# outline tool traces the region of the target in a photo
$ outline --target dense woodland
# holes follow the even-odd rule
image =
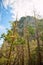
[[[43,19],[39,19],[35,17],[29,16],[25,16],[27,17],[20,17],[22,18],[18,21],[16,17],[16,21],[12,22],[11,23],[11,29],[9,30],[7,30],[7,34],[3,33],[1,36],[1,38],[5,39],[4,40],[1,48],[0,49],[0,65],[43,65]]]

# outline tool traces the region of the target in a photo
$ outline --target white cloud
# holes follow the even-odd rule
[[[9,2],[9,0],[2,0],[4,7],[7,9]]]
[[[8,6],[11,6],[12,3],[13,5],[14,1],[15,0],[2,0],[4,7],[7,9]]]
[[[16,16],[17,14],[18,11],[18,18],[19,18],[26,15],[33,15],[33,5],[34,3],[34,7],[35,7],[38,14],[42,16],[43,16],[43,0],[4,0],[4,5],[6,9],[8,5],[13,9],[11,11],[13,20]]]
[[[33,4],[35,8],[37,13],[38,14],[42,16],[43,16],[43,0],[30,0],[32,1],[28,0],[16,0],[16,2],[11,5],[12,9],[11,13],[13,13],[12,18],[16,18],[15,17],[17,14],[18,11],[18,18],[19,18],[26,15],[31,15],[29,16],[33,15],[33,8],[34,10],[33,6]]]
[[[0,30],[5,30],[5,27],[1,25],[0,26]]]
[[[14,18],[14,14],[16,16],[18,12],[18,18],[23,17],[21,16],[25,16],[25,14],[28,15],[32,15],[32,11],[31,10],[33,9],[32,4],[33,3],[29,1],[31,0],[17,0],[19,1],[15,0],[17,1],[11,6],[12,8],[11,14],[12,13],[13,13],[12,17]]]
[[[30,6],[32,4],[28,3],[32,1],[30,0],[3,0],[4,8],[5,6],[6,10],[9,5],[12,9],[11,11],[12,15],[13,13],[12,18],[15,18],[18,11],[18,17],[21,18],[19,17],[24,16],[26,11],[24,10],[28,9],[27,10],[31,8],[27,6]],[[28,12],[30,13],[29,10]]]
[[[42,17],[43,15],[43,0],[33,0],[33,4],[34,4],[36,9],[39,15],[40,14]]]

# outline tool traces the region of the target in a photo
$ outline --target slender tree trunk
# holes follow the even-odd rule
[[[17,55],[14,60],[13,64],[11,65],[19,65],[18,60],[18,55]]]
[[[22,44],[22,65],[24,65],[24,46]]]
[[[19,50],[19,46],[16,47],[17,51],[17,58],[14,59],[13,65],[19,65],[19,57],[20,59]]]
[[[28,55],[29,59],[28,57],[29,61],[28,59],[28,65],[32,65],[31,56],[30,48],[29,41],[29,37],[27,37],[27,41],[28,51]]]
[[[37,50],[38,56],[38,61],[37,59],[38,65],[42,65],[41,58],[41,54],[40,45],[38,33],[38,30],[36,34],[37,34],[36,40],[37,38],[37,42],[38,52]]]
[[[12,50],[12,45],[11,43],[10,50],[8,60],[6,65],[10,65],[10,58]]]
[[[40,47],[39,36],[38,32],[39,33],[38,29],[38,25],[37,21],[38,21],[36,18],[36,14],[34,9],[34,17],[36,30],[36,37],[35,35],[37,42],[38,52],[37,50],[38,58],[37,60],[38,64],[36,65],[42,65],[41,58]]]

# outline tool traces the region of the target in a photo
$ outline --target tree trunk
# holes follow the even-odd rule
[[[10,65],[10,58],[12,49],[12,45],[11,43],[10,50],[8,60],[6,65]]]
[[[13,65],[19,65],[19,57],[20,59],[19,50],[19,46],[16,46],[17,52],[17,56],[14,60]]]
[[[37,59],[38,65],[42,65],[41,58],[41,54],[40,45],[38,33],[38,30],[36,34],[37,34],[36,40],[37,38],[37,42],[38,52],[37,50],[38,56],[38,61]]]
[[[22,44],[22,53],[21,51],[22,55],[22,65],[24,65],[24,46]]]
[[[29,56],[28,61],[28,65],[32,65],[31,56],[30,47],[29,42],[29,38],[27,36],[27,40],[28,52],[28,58]]]

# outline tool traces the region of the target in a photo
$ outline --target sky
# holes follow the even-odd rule
[[[10,29],[10,25],[9,21],[13,21],[16,20],[16,15],[18,19],[18,20],[23,16],[28,16],[26,15],[33,16],[34,12],[33,14],[33,10],[37,11],[36,12],[36,14],[39,14],[43,19],[43,0],[0,0],[0,37],[2,33],[6,33],[6,31],[7,33],[6,28]],[[0,45],[2,45],[3,41],[3,39],[0,40]]]

